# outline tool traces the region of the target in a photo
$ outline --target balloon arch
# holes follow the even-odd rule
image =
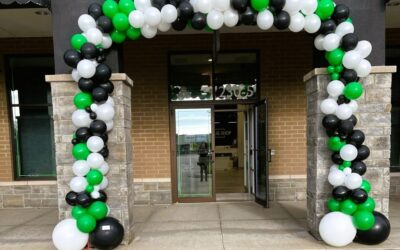
[[[102,5],[94,3],[89,6],[88,13],[79,16],[78,25],[82,32],[71,37],[71,48],[64,53],[65,63],[73,68],[72,77],[77,83],[81,91],[74,96],[74,103],[77,109],[72,115],[72,122],[77,129],[72,140],[73,147],[72,154],[76,161],[72,166],[75,176],[70,182],[71,191],[66,196],[66,202],[72,206],[72,219],[65,219],[56,226],[53,232],[53,242],[58,249],[78,250],[84,248],[90,240],[91,245],[101,249],[116,248],[122,241],[125,232],[118,220],[108,216],[110,209],[106,204],[107,196],[104,191],[108,186],[107,174],[109,167],[106,162],[109,152],[106,144],[108,139],[107,133],[113,129],[114,103],[110,95],[115,87],[110,81],[112,70],[104,63],[107,51],[113,44],[120,44],[127,39],[136,40],[142,36],[148,39],[155,37],[158,31],[165,32],[171,28],[180,31],[188,27],[198,30],[218,30],[223,26],[234,27],[238,25],[256,25],[262,30],[268,30],[274,26],[280,30],[289,29],[294,32],[305,31],[316,36],[314,44],[318,50],[326,51],[325,57],[329,64],[328,70],[331,80],[327,88],[329,95],[321,104],[320,109],[325,114],[322,123],[329,138],[327,146],[332,152],[332,165],[327,181],[333,186],[332,197],[326,204],[330,212],[324,216],[319,225],[319,232],[323,240],[329,245],[341,247],[355,241],[366,244],[377,244],[386,240],[390,232],[390,223],[384,215],[375,211],[375,203],[373,198],[369,197],[371,186],[369,182],[362,178],[367,168],[363,162],[370,154],[369,148],[363,144],[365,136],[362,131],[354,129],[358,119],[352,114],[358,109],[357,100],[364,93],[358,77],[367,77],[371,70],[371,63],[365,59],[371,53],[372,47],[368,41],[360,41],[354,31],[349,8],[341,3],[337,5],[331,0],[119,0],[106,0]]]

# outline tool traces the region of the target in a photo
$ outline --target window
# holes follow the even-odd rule
[[[218,55],[216,62],[213,62],[212,54],[208,53],[176,54],[170,55],[169,61],[170,65],[170,84],[169,86],[170,100],[174,102],[181,101],[237,101],[258,100],[259,71],[258,54],[254,52],[239,52],[231,53],[223,52]]]
[[[54,178],[56,173],[55,169],[53,143],[53,128],[50,85],[45,82],[44,76],[47,74],[54,74],[53,57],[9,57],[7,61],[8,70],[7,73],[7,87],[10,112],[14,161],[15,179],[41,179]]]

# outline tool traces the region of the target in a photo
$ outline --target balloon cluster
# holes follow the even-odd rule
[[[72,167],[75,176],[70,183],[71,192],[66,195],[66,202],[73,207],[71,211],[73,219],[62,220],[53,230],[53,242],[58,249],[83,249],[89,239],[93,246],[102,249],[109,249],[117,247],[123,239],[124,229],[118,221],[108,216],[110,209],[106,204],[107,196],[104,190],[108,186],[107,174],[109,167],[105,160],[110,155],[106,145],[108,138],[107,133],[114,128],[113,119],[115,115],[114,102],[110,96],[115,86],[110,82],[111,70],[104,62],[109,48],[115,43],[120,44],[128,38],[135,41],[141,37],[154,38],[158,31],[165,32],[172,28],[179,31],[189,27],[199,30],[218,30],[224,25],[230,27],[241,25],[256,25],[264,31],[273,26],[279,30],[288,29],[294,32],[299,32],[304,29],[307,33],[316,34],[314,44],[317,49],[326,52],[325,56],[329,64],[328,70],[331,80],[327,88],[329,95],[320,105],[321,110],[325,115],[322,123],[329,137],[328,147],[332,152],[333,165],[330,170],[328,181],[334,187],[332,196],[327,205],[330,211],[320,222],[319,231],[322,238],[326,243],[335,246],[345,246],[355,239],[360,243],[377,244],[386,240],[390,232],[390,224],[385,216],[375,211],[375,202],[369,195],[371,188],[370,183],[362,178],[366,171],[365,159],[371,154],[369,148],[364,145],[365,136],[362,131],[354,129],[358,121],[354,114],[358,109],[357,99],[363,95],[363,88],[358,78],[368,76],[371,70],[371,64],[366,59],[373,49],[369,41],[360,41],[354,31],[349,8],[341,3],[337,5],[331,0],[121,0],[117,2],[113,0],[107,0],[101,5],[94,3],[89,6],[88,13],[79,16],[78,25],[83,32],[72,36],[71,41],[72,48],[66,51],[64,55],[65,63],[73,68],[72,77],[78,84],[81,91],[73,98],[77,110],[72,113],[72,121],[77,129],[72,140],[73,147],[72,154],[76,161]],[[196,99],[199,93],[191,93],[176,86],[172,89],[173,99],[190,97]],[[207,87],[200,96],[209,97],[211,89]],[[240,95],[245,94],[245,90],[240,90]]]

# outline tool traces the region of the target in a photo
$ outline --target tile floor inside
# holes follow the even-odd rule
[[[188,249],[192,250],[203,249],[211,250],[272,249],[330,249],[324,243],[316,240],[306,232],[306,207],[304,202],[274,202],[269,209],[265,209],[253,202],[223,202],[218,203],[186,204],[176,204],[168,206],[138,206],[134,208],[136,238],[129,246],[122,246],[118,249],[163,250],[184,250]],[[0,213],[0,249],[38,249],[42,250],[53,249],[51,241],[51,234],[54,226],[58,220],[57,209],[2,209]],[[392,233],[389,239],[383,244],[376,246],[368,246],[356,244],[349,245],[347,249],[400,249],[400,199],[391,199],[390,210]]]

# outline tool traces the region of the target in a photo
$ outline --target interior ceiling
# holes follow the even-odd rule
[[[45,8],[22,8],[20,9],[0,9],[0,38],[11,37],[52,37],[52,20],[50,11]],[[400,28],[400,0],[392,0],[387,8],[386,17],[386,24],[387,28]],[[256,26],[248,27],[250,26],[239,26],[241,27],[229,28],[223,28],[220,33],[264,32],[259,30]],[[202,31],[198,31],[187,29],[182,32],[177,32],[172,30],[163,34],[188,34],[205,33]],[[276,31],[275,29],[270,31]]]

